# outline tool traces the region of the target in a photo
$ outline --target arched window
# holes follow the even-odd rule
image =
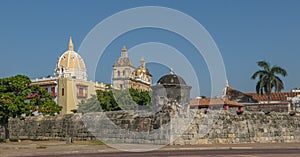
[[[120,76],[120,71],[116,72],[118,73],[118,76]]]
[[[125,76],[125,70],[123,70],[123,76]]]

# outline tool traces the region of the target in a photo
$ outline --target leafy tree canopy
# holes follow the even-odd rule
[[[132,110],[143,109],[150,106],[151,98],[148,91],[139,91],[135,89],[124,90],[120,90],[112,89],[111,90],[105,91],[100,90],[96,91],[97,95],[98,96],[93,96],[87,100],[83,101],[79,104],[78,112],[84,113],[91,112],[97,112],[101,111],[106,112],[106,111],[127,110]]]
[[[30,85],[31,83],[30,79],[26,76],[22,75],[11,76],[13,77],[3,78],[0,79],[0,124],[5,126],[8,122],[9,117],[21,117],[25,116],[32,115],[32,111],[38,110],[40,113],[45,114],[53,115],[55,113],[59,113],[62,107],[58,105],[52,100],[52,96],[43,88],[34,85]],[[35,95],[32,99],[28,99],[25,97],[31,94]]]

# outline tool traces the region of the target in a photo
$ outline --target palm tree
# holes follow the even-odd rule
[[[251,77],[251,79],[255,80],[258,76],[259,78],[259,79],[256,85],[256,92],[259,94],[267,94],[268,98],[268,103],[269,103],[272,90],[274,87],[275,92],[280,92],[284,87],[283,81],[276,75],[280,75],[284,77],[288,75],[287,74],[286,70],[276,65],[272,66],[267,62],[265,61],[260,61],[256,63],[258,64],[258,66],[262,68],[262,69],[255,72]]]

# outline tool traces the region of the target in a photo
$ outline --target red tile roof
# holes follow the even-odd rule
[[[196,106],[207,107],[211,105],[228,105],[230,107],[241,107],[245,106],[234,101],[231,101],[226,99],[224,100],[220,98],[202,98],[200,99],[194,99],[190,100],[190,105],[192,106]]]
[[[298,95],[300,95],[300,92],[273,92],[275,93],[271,93],[270,97],[270,101],[283,101],[287,100],[287,97],[294,97]],[[268,101],[268,96],[266,94],[260,95],[262,94],[252,93],[244,93],[251,96],[255,99],[259,101]]]
[[[248,102],[255,103],[258,101],[251,96],[252,95],[248,95],[248,94],[237,90],[231,87],[227,87],[226,94],[226,96],[229,100],[237,102]]]

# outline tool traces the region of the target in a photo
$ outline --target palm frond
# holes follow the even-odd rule
[[[252,78],[253,80],[256,79],[257,76],[261,77],[267,74],[267,71],[263,70],[260,70],[256,72],[251,76],[251,80]]]
[[[284,85],[282,81],[279,77],[275,76],[275,77],[272,83],[274,88],[275,88],[275,92],[279,92],[284,89]]]
[[[285,77],[286,75],[287,77],[287,73],[286,70],[280,67],[275,65],[275,66],[272,67],[271,72],[275,74],[279,74]]]
[[[269,71],[270,71],[270,64],[268,62],[264,61],[260,61],[256,63],[259,65],[258,66],[263,68],[264,70]]]
[[[266,83],[263,76],[260,76],[260,78],[256,85],[256,93],[259,94],[263,94],[264,92],[265,86],[266,88]]]

